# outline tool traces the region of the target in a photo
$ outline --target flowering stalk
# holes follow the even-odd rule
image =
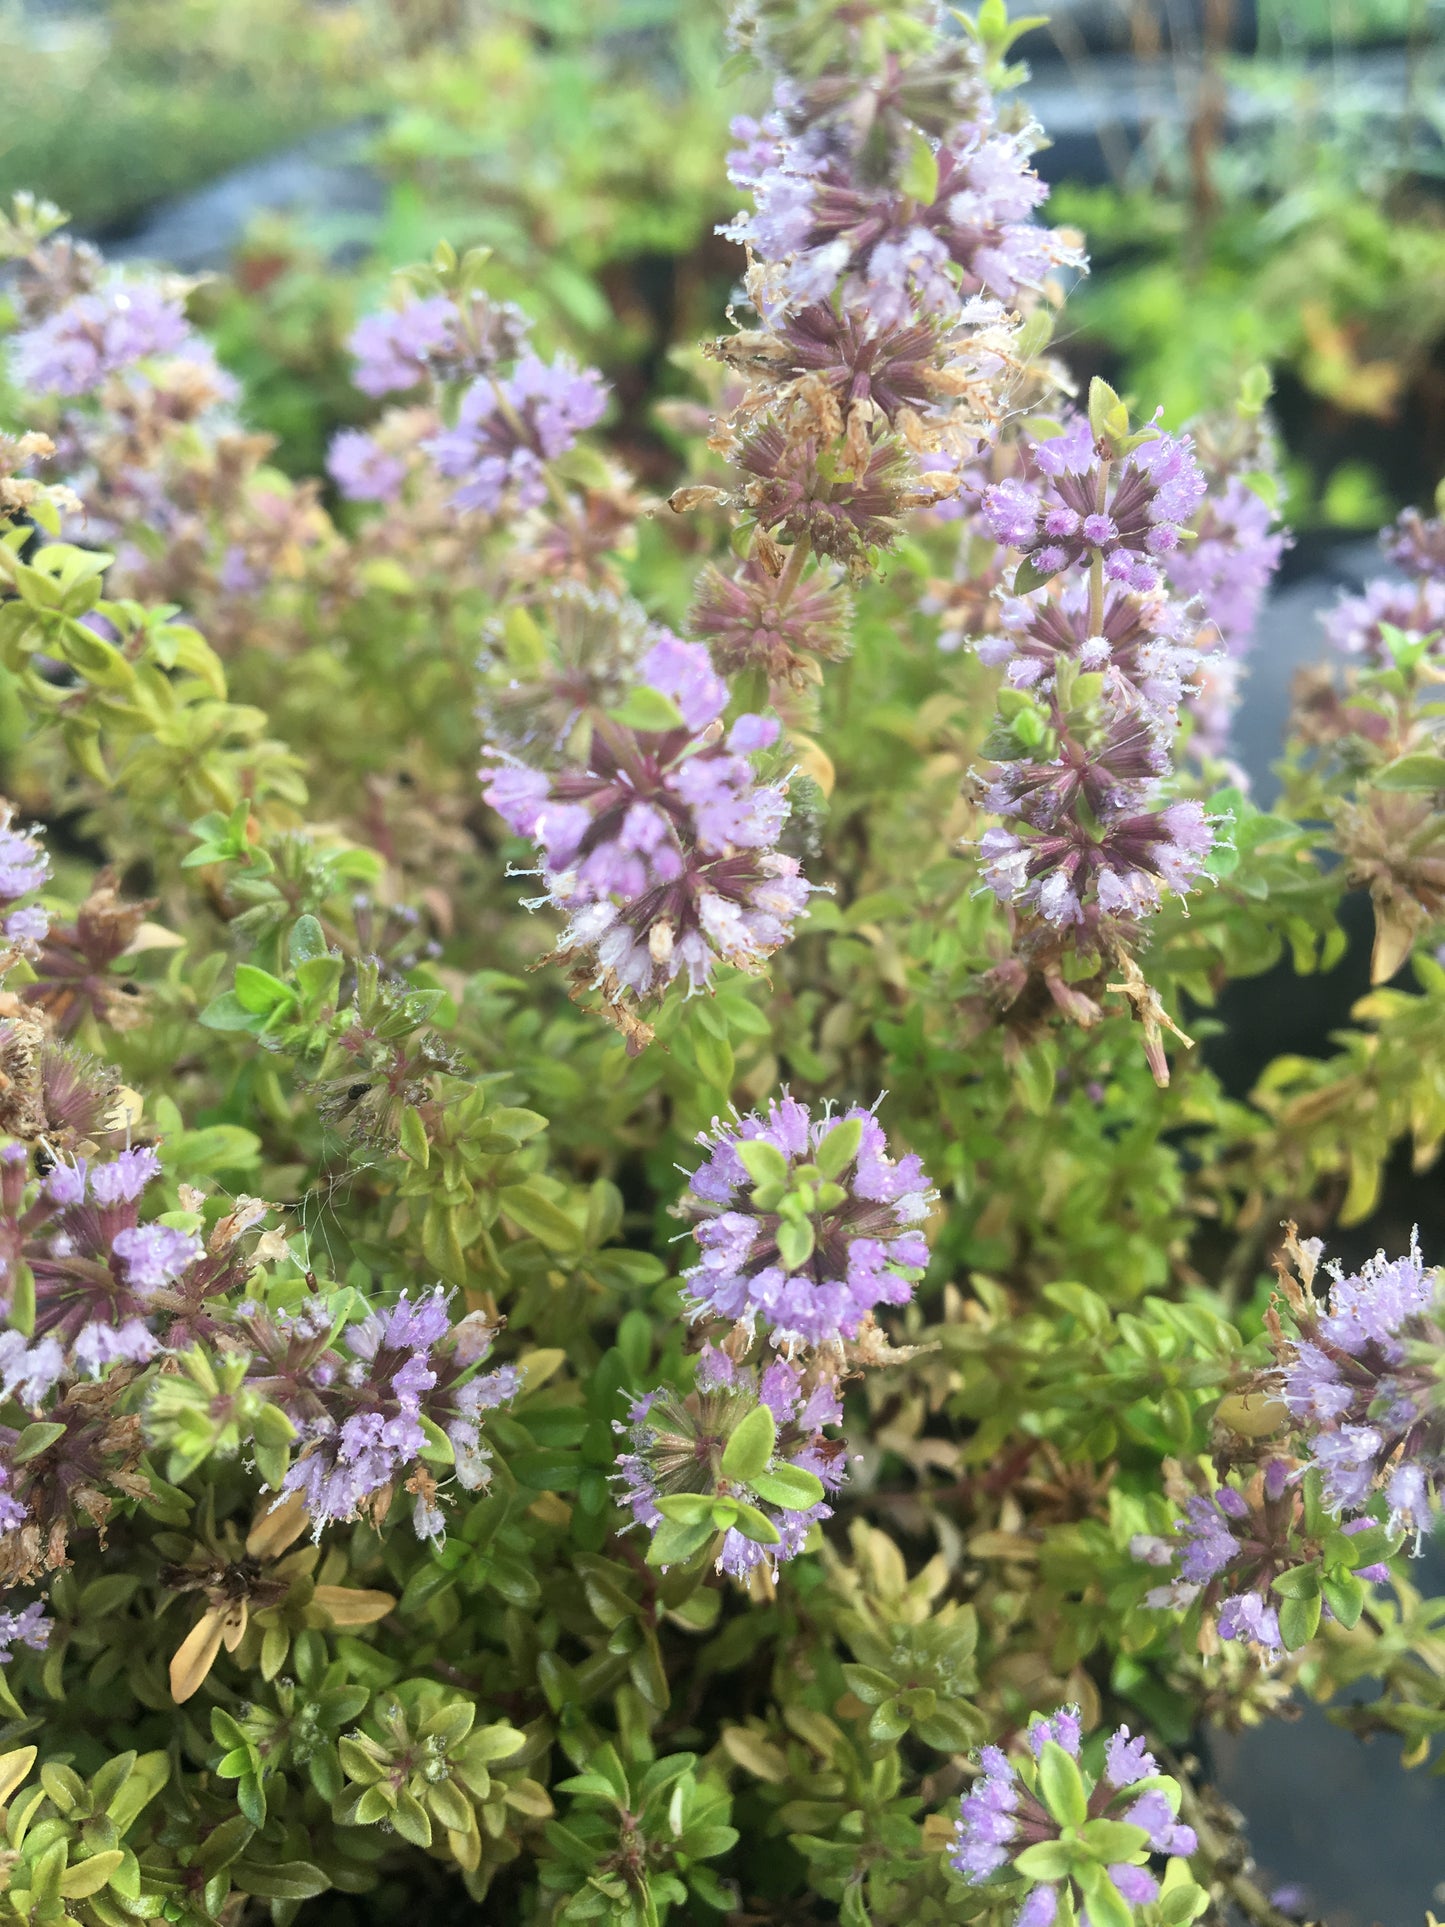
[[[1343,692],[1328,669],[1305,681],[1295,717],[1296,754],[1288,774],[1287,799],[1299,817],[1326,816],[1333,825],[1335,845],[1347,860],[1349,882],[1369,888],[1376,922],[1371,981],[1381,984],[1393,977],[1421,937],[1445,915],[1445,708],[1445,577],[1439,557],[1445,546],[1445,520],[1408,513],[1381,537],[1387,552],[1408,579],[1381,578],[1356,597],[1344,597],[1325,620],[1327,634],[1346,660]]]
[[[727,504],[752,534],[740,568],[704,573],[690,623],[726,672],[753,670],[765,689],[817,679],[818,665],[841,654],[846,614],[837,570],[857,579],[896,539],[904,513],[951,498],[961,465],[993,434],[1016,359],[1017,310],[1032,303],[1050,271],[1079,261],[1071,243],[1032,222],[1045,191],[1029,164],[1033,131],[1000,132],[975,45],[943,37],[940,17],[882,5],[832,13],[818,34],[801,37],[771,8],[741,6],[733,30],[774,77],[774,109],[760,121],[738,120],[730,176],[755,202],[724,231],[748,249],[746,293],[757,322],[710,347],[745,383],[728,417],[715,425],[713,444],[739,471],[733,488],[686,487],[672,497],[675,509]]]
[[[1144,1027],[1146,1052],[1157,1082],[1169,1081],[1160,1031],[1172,1027],[1134,961],[1146,926],[1166,891],[1185,897],[1199,882],[1216,835],[1200,802],[1171,796],[1171,738],[1200,660],[1199,617],[1166,597],[1163,571],[1206,492],[1190,443],[1149,428],[1131,432],[1126,410],[1106,384],[1093,382],[1088,417],[1029,447],[1026,470],[983,491],[982,512],[995,539],[1020,555],[999,634],[980,644],[980,654],[1007,667],[997,726],[985,747],[997,765],[980,801],[1006,820],[979,840],[982,876],[1011,914],[1015,958],[994,975],[995,995],[1007,1006],[1037,976],[1063,1014],[1087,1024],[1098,1020],[1100,987],[1123,993]],[[1110,965],[1121,971],[1123,983],[1104,984]]]

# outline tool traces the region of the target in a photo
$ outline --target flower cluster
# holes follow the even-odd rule
[[[994,626],[976,644],[981,658],[1006,668],[997,724],[985,747],[995,767],[977,791],[981,803],[1005,821],[985,831],[979,843],[982,877],[1014,917],[1014,983],[992,973],[1007,1008],[1034,972],[1042,976],[1054,1004],[1077,1021],[1096,1022],[1101,1009],[1084,982],[1064,984],[1060,969],[1067,954],[1120,965],[1125,993],[1144,1024],[1146,1052],[1157,1079],[1168,1081],[1160,1031],[1169,1024],[1132,955],[1166,891],[1184,897],[1197,885],[1216,838],[1202,803],[1172,793],[1172,749],[1182,701],[1198,692],[1206,649],[1219,641],[1197,601],[1182,604],[1166,590],[1162,564],[1173,559],[1184,525],[1200,511],[1205,485],[1187,440],[1130,429],[1126,410],[1104,383],[1093,382],[1088,414],[1022,451],[1012,474],[983,486],[965,538],[972,544],[978,525],[1020,559]]]
[[[51,928],[48,913],[37,904],[23,901],[41,890],[49,874],[49,857],[33,834],[15,827],[12,806],[0,798],[0,918],[0,926],[11,949],[32,955]]]
[[[1441,1472],[1445,1469],[1445,1425],[1438,1413],[1436,1371],[1445,1343],[1439,1311],[1439,1275],[1424,1268],[1418,1250],[1395,1262],[1380,1254],[1353,1277],[1336,1272],[1323,1310],[1312,1292],[1322,1248],[1317,1240],[1300,1241],[1291,1225],[1277,1270],[1292,1329],[1286,1329],[1277,1306],[1267,1315],[1280,1369],[1261,1381],[1263,1440],[1252,1453],[1232,1447],[1231,1465],[1253,1455],[1254,1465],[1184,1496],[1173,1541],[1147,1532],[1131,1540],[1132,1556],[1156,1567],[1178,1567],[1174,1579],[1149,1593],[1144,1603],[1156,1609],[1199,1609],[1220,1637],[1250,1643],[1268,1660],[1311,1639],[1322,1616],[1355,1625],[1371,1584],[1390,1577],[1385,1560],[1410,1532],[1419,1540],[1438,1517]]]
[[[1013,1761],[997,1746],[984,1747],[978,1756],[979,1776],[962,1802],[948,1859],[957,1873],[973,1887],[994,1881],[1020,1903],[1015,1927],[1052,1927],[1064,1908],[1063,1918],[1124,1920],[1159,1897],[1161,1885],[1147,1864],[1151,1854],[1191,1856],[1199,1846],[1194,1830],[1177,1819],[1182,1792],[1176,1780],[1162,1773],[1143,1742],[1122,1725],[1105,1742],[1102,1773],[1091,1777],[1079,1764],[1082,1737],[1078,1708],[1066,1708],[1047,1718],[1034,1718],[1028,1732],[1029,1756]]]
[[[463,393],[455,426],[443,429],[425,445],[441,475],[460,484],[451,498],[457,508],[496,514],[506,502],[517,511],[539,507],[547,498],[545,465],[571,450],[579,434],[598,423],[607,405],[607,390],[596,370],[581,370],[564,355],[547,364],[530,351],[519,360],[511,376],[480,378]]]
[[[417,447],[436,474],[455,485],[448,496],[453,509],[515,514],[540,508],[548,496],[547,466],[571,450],[580,434],[597,423],[606,409],[608,392],[597,371],[579,369],[566,355],[544,362],[528,344],[529,322],[515,304],[492,301],[471,286],[465,267],[441,292],[405,300],[399,308],[363,318],[351,337],[356,385],[376,397],[424,387],[436,409]],[[395,502],[411,467],[397,441],[394,412],[377,431],[343,430],[333,438],[327,464],[342,494],[357,502]]]
[[[523,351],[530,324],[514,303],[491,301],[478,295],[459,301],[441,293],[417,299],[403,299],[398,307],[363,317],[352,333],[349,345],[356,362],[355,383],[362,392],[375,398],[410,390],[432,380],[451,380],[490,373]]]
[[[1145,592],[1161,582],[1161,562],[1178,548],[1182,530],[1199,508],[1207,488],[1188,440],[1153,431],[1123,447],[1102,446],[1094,420],[1078,416],[1058,434],[1032,444],[1029,451],[1035,478],[1007,480],[991,487],[984,496],[984,514],[996,539],[1024,557],[1023,586],[1035,586],[1066,569],[1087,568],[1110,582]]]
[[[16,334],[11,345],[11,373],[18,387],[36,395],[91,396],[112,376],[152,360],[186,354],[209,361],[210,349],[190,332],[181,300],[167,296],[152,282],[119,279],[95,291],[78,294],[31,327]]]
[[[372,1311],[334,1343],[330,1319],[320,1307],[274,1318],[255,1310],[242,1323],[258,1348],[248,1383],[276,1404],[296,1428],[300,1449],[282,1479],[281,1495],[300,1494],[314,1530],[365,1515],[379,1526],[401,1486],[411,1495],[413,1526],[419,1538],[438,1538],[446,1530],[436,1475],[450,1467],[460,1488],[475,1492],[490,1483],[490,1454],[481,1439],[481,1415],[513,1398],[521,1382],[515,1366],[475,1372],[490,1352],[496,1329],[477,1313],[452,1326],[446,1292],[439,1287],[413,1301],[407,1293],[385,1311]]]
[[[1276,522],[1270,498],[1279,492],[1275,444],[1259,413],[1242,407],[1232,415],[1202,419],[1194,428],[1195,451],[1209,489],[1180,544],[1166,558],[1165,569],[1170,590],[1192,602],[1202,618],[1201,653],[1189,699],[1200,747],[1213,754],[1224,753],[1244,670],[1264,600],[1291,537]]]
[[[640,665],[644,683],[623,707],[593,724],[587,767],[547,772],[512,758],[491,762],[483,770],[486,797],[513,830],[537,842],[548,899],[570,916],[556,954],[577,964],[613,1005],[654,996],[681,974],[694,992],[708,988],[717,959],[754,971],[785,941],[810,892],[795,860],[775,847],[789,808],[783,783],[759,783],[750,758],[775,740],[778,725],[756,716],[740,716],[724,739],[720,719],[728,695],[701,648],[664,633]]]
[[[1282,1374],[1279,1396],[1308,1438],[1308,1455],[1321,1474],[1325,1504],[1335,1514],[1358,1514],[1380,1493],[1393,1528],[1422,1537],[1437,1520],[1445,1487],[1445,1415],[1438,1368],[1445,1351],[1445,1293],[1439,1268],[1425,1267],[1417,1245],[1405,1257],[1391,1260],[1381,1251],[1352,1276],[1334,1268],[1325,1306],[1312,1295],[1313,1276],[1283,1280],[1296,1332],[1280,1339]],[[1311,1272],[1320,1248],[1312,1243],[1299,1246],[1300,1256]]]
[[[1398,631],[1409,643],[1431,639],[1433,655],[1445,654],[1445,570],[1440,559],[1445,549],[1445,516],[1427,520],[1415,512],[1408,512],[1380,538],[1389,558],[1403,572],[1405,580],[1386,576],[1370,582],[1360,594],[1342,598],[1323,620],[1331,644],[1345,655],[1387,668],[1392,659],[1386,631]]]
[[[684,1272],[693,1318],[720,1317],[764,1330],[778,1346],[838,1347],[856,1338],[879,1304],[907,1304],[929,1258],[921,1227],[936,1197],[915,1154],[891,1159],[883,1130],[873,1112],[859,1107],[814,1118],[806,1105],[786,1094],[768,1107],[698,1138],[708,1157],[693,1173],[678,1210],[692,1225],[701,1261]]]
[[[877,328],[902,327],[916,314],[955,316],[966,298],[981,292],[1012,302],[1058,267],[1078,264],[1078,254],[1065,239],[1037,225],[1032,217],[1048,192],[1029,163],[1037,132],[1003,133],[974,71],[958,57],[946,82],[927,93],[895,56],[891,62],[890,115],[859,113],[878,84],[839,75],[831,88],[799,86],[790,75],[779,76],[773,112],[760,121],[738,120],[729,176],[754,200],[754,212],[738,216],[727,232],[776,269],[770,292],[775,303],[798,308],[833,301],[868,314]],[[945,71],[932,47],[926,56],[938,75]],[[921,108],[928,125],[912,118]]]
[[[742,1581],[763,1565],[776,1570],[803,1550],[813,1524],[832,1515],[824,1494],[836,1492],[844,1477],[842,1441],[827,1437],[823,1428],[838,1425],[842,1415],[834,1383],[777,1357],[760,1373],[709,1344],[697,1360],[694,1390],[683,1397],[667,1388],[641,1396],[615,1429],[627,1436],[630,1449],[618,1456],[615,1479],[634,1523],[653,1535],[651,1559],[662,1567],[688,1559],[705,1545],[714,1545],[716,1569]]]

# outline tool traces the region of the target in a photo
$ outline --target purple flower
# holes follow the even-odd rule
[[[327,467],[342,494],[349,500],[368,502],[391,502],[398,495],[406,475],[406,462],[380,448],[372,436],[361,430],[342,430],[333,437],[327,456]]]
[[[1231,657],[1241,657],[1249,650],[1262,603],[1290,538],[1284,530],[1275,528],[1269,505],[1238,476],[1230,476],[1208,498],[1194,521],[1195,541],[1180,544],[1170,555],[1165,569],[1172,588],[1184,597],[1196,596]]]
[[[1266,1658],[1278,1655],[1283,1646],[1276,1607],[1269,1604],[1257,1591],[1229,1595],[1221,1604],[1218,1617],[1218,1630],[1222,1638],[1233,1640],[1238,1639],[1258,1646]]]
[[[722,1460],[733,1434],[762,1406],[771,1414],[776,1438],[766,1474],[787,1466],[812,1475],[824,1494],[838,1490],[844,1475],[842,1441],[826,1437],[822,1427],[836,1425],[841,1417],[835,1385],[824,1377],[812,1382],[800,1368],[784,1360],[774,1361],[762,1375],[708,1345],[698,1360],[695,1390],[684,1397],[665,1387],[632,1402],[626,1422],[615,1422],[615,1430],[626,1435],[630,1449],[618,1455],[614,1482],[634,1524],[653,1532],[664,1520],[661,1503],[683,1494],[739,1499],[764,1515],[779,1536],[775,1542],[761,1542],[735,1527],[726,1528],[716,1546],[715,1569],[744,1582],[759,1566],[769,1565],[774,1573],[803,1550],[813,1524],[831,1516],[832,1509],[821,1496],[814,1503],[783,1507],[753,1487],[749,1478],[728,1478]]]
[[[550,364],[529,353],[520,360],[511,378],[480,378],[464,393],[455,428],[444,429],[424,444],[441,475],[462,482],[451,498],[456,507],[496,514],[506,500],[516,509],[535,509],[547,499],[544,463],[557,459],[573,446],[579,433],[595,425],[605,410],[608,390],[596,370],[579,370],[565,355]]]
[[[1121,1790],[1157,1773],[1157,1764],[1142,1737],[1131,1737],[1128,1726],[1120,1726],[1110,1738],[1106,1748],[1106,1777],[1114,1787]]]
[[[49,858],[34,836],[14,828],[8,806],[4,806],[0,816],[0,900],[8,904],[25,895],[42,887],[49,873]]]
[[[160,1352],[162,1347],[140,1318],[130,1318],[118,1327],[99,1321],[91,1321],[82,1328],[71,1347],[71,1362],[75,1369],[94,1378],[99,1378],[110,1364],[119,1362],[143,1364]]]
[[[1044,1882],[1016,1865],[1024,1851],[1044,1842],[1075,1839],[1072,1812],[1051,1810],[1044,1792],[1047,1779],[1036,1766],[1052,1743],[1077,1760],[1081,1741],[1077,1709],[1067,1709],[1047,1719],[1034,1718],[1027,1736],[1032,1758],[1015,1767],[997,1747],[984,1747],[977,1758],[982,1771],[962,1800],[948,1857],[955,1871],[970,1885],[983,1885],[1001,1874],[1027,1883],[1014,1927],[1047,1927],[1055,1920],[1062,1897],[1057,1875]],[[1124,1788],[1158,1772],[1146,1747],[1122,1726],[1106,1741],[1105,1754],[1111,1768],[1097,1782],[1080,1769],[1089,1820],[1108,1820],[1139,1828],[1144,1837],[1136,1852],[1108,1865],[1108,1876],[1121,1899],[1130,1907],[1150,1904],[1158,1896],[1159,1885],[1144,1863],[1150,1850],[1188,1856],[1198,1849],[1193,1831],[1175,1820],[1179,1788],[1167,1778],[1130,1801]],[[1087,1919],[1086,1897],[1071,1876],[1062,1884],[1076,1918]],[[1008,1885],[1002,1893],[1013,1897],[1020,1889]]]
[[[877,1304],[906,1304],[929,1259],[919,1227],[935,1197],[916,1155],[890,1159],[884,1133],[873,1113],[860,1107],[814,1120],[807,1106],[786,1095],[763,1114],[755,1113],[697,1139],[709,1156],[694,1173],[679,1210],[693,1223],[701,1260],[684,1272],[693,1317],[713,1315],[765,1325],[775,1344],[834,1345],[855,1337]]]
[[[1044,1745],[1051,1740],[1072,1757],[1078,1759],[1082,1738],[1080,1716],[1078,1707],[1065,1707],[1050,1716],[1034,1720],[1029,1726],[1028,1739],[1031,1750],[1036,1760],[1042,1756]]]
[[[1139,1797],[1121,1816],[1126,1823],[1144,1829],[1153,1851],[1188,1857],[1197,1851],[1197,1837],[1192,1829],[1177,1822],[1174,1808],[1163,1789],[1152,1789]]]
[[[151,1147],[141,1147],[120,1153],[111,1163],[93,1166],[89,1174],[90,1195],[96,1203],[103,1207],[138,1200],[147,1184],[160,1173],[161,1163],[157,1153]]]
[[[1431,1525],[1445,1468],[1445,1425],[1434,1364],[1445,1344],[1439,1304],[1439,1272],[1425,1266],[1417,1245],[1405,1257],[1391,1260],[1381,1251],[1354,1276],[1336,1271],[1322,1312],[1303,1300],[1296,1314],[1300,1333],[1287,1347],[1280,1397],[1298,1421],[1310,1429],[1309,1451],[1323,1478],[1324,1502],[1338,1514],[1362,1511],[1376,1491],[1385,1492],[1393,1525],[1421,1534]]]
[[[357,387],[367,394],[376,397],[414,387],[425,378],[431,362],[454,352],[457,315],[452,302],[443,295],[409,303],[399,310],[365,316],[357,325],[348,344],[358,364],[354,378]]]
[[[1347,655],[1362,657],[1379,666],[1387,666],[1391,659],[1384,632],[1386,626],[1400,631],[1408,640],[1417,642],[1445,629],[1445,578],[1433,577],[1404,583],[1383,579],[1370,583],[1361,595],[1342,598],[1323,621],[1330,644]]]
[[[33,1411],[39,1408],[60,1381],[66,1369],[65,1353],[54,1338],[46,1337],[29,1344],[23,1334],[12,1329],[0,1334],[0,1393]]]
[[[1414,508],[1403,511],[1396,523],[1382,532],[1381,541],[1387,555],[1396,566],[1410,576],[1445,581],[1445,519],[1438,517],[1426,519]]]
[[[17,1611],[0,1611],[0,1661],[8,1661],[16,1644],[23,1644],[36,1651],[44,1651],[48,1644],[53,1622],[49,1619],[44,1602],[38,1600]]]
[[[604,717],[593,729],[588,768],[547,774],[513,761],[484,768],[485,796],[514,830],[537,843],[550,900],[570,915],[556,955],[596,969],[594,981],[614,1004],[656,995],[681,974],[693,992],[707,988],[717,959],[754,971],[785,941],[810,892],[795,860],[774,848],[789,810],[783,786],[758,783],[746,753],[719,741],[716,723],[727,697],[703,649],[665,633],[641,666],[649,685],[678,710],[678,725],[626,728]],[[731,743],[761,740],[764,732],[739,722]]]
[[[13,911],[4,919],[4,932],[9,941],[26,949],[43,943],[50,930],[50,916],[38,906],[26,906]]]
[[[473,1366],[486,1358],[496,1329],[471,1316],[452,1328],[446,1292],[439,1287],[413,1300],[406,1292],[387,1310],[372,1312],[345,1333],[346,1360],[324,1349],[328,1327],[289,1326],[256,1317],[251,1325],[262,1352],[287,1360],[284,1373],[272,1378],[263,1363],[255,1381],[269,1392],[274,1383],[282,1405],[301,1433],[302,1449],[283,1479],[282,1493],[301,1493],[317,1534],[329,1523],[368,1515],[379,1526],[398,1487],[412,1493],[411,1522],[419,1537],[440,1537],[446,1527],[437,1480],[422,1459],[429,1435],[423,1419],[444,1433],[453,1450],[453,1477],[464,1490],[481,1490],[491,1481],[490,1453],[481,1438],[480,1415],[515,1396],[521,1377],[513,1366],[470,1377]]]
[[[192,343],[181,302],[165,298],[157,287],[145,282],[117,282],[102,290],[77,296],[36,326],[15,335],[11,347],[13,378],[18,386],[33,393],[75,396],[93,393],[108,376],[149,358],[178,354]]]
[[[1021,551],[1041,576],[1102,559],[1105,578],[1141,592],[1160,584],[1158,559],[1176,551],[1182,530],[1203,502],[1206,487],[1189,438],[1156,434],[1126,456],[1105,462],[1096,450],[1087,420],[1079,416],[1059,435],[1031,445],[1027,454],[1038,479],[1007,481],[984,490],[983,517],[999,542]]]
[[[127,1267],[127,1283],[142,1298],[175,1283],[202,1254],[204,1248],[198,1236],[157,1222],[120,1230],[113,1240],[112,1249]]]
[[[814,130],[789,134],[787,94],[779,93],[780,111],[763,123],[741,123],[743,144],[732,156],[732,180],[754,196],[754,212],[739,215],[724,233],[751,247],[762,262],[779,264],[778,298],[795,310],[828,302],[839,292],[844,306],[866,315],[875,329],[900,328],[916,315],[955,315],[966,298],[982,292],[1008,302],[1024,287],[1037,287],[1054,267],[1078,264],[1079,255],[1062,237],[1036,225],[1031,217],[1048,192],[1030,165],[1028,137],[996,130],[982,102],[975,122],[958,124],[936,152],[936,180],[925,200],[892,181],[868,181],[842,146]]]

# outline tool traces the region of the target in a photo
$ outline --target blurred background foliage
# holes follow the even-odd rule
[[[721,0],[119,0],[86,6],[0,0],[0,197],[29,186],[66,206],[82,230],[143,250],[155,206],[264,155],[324,152],[366,179],[365,206],[322,204],[290,216],[264,210],[276,180],[256,192],[256,214],[197,305],[250,394],[255,425],[278,435],[281,466],[314,473],[331,430],[358,415],[341,345],[357,313],[376,302],[393,267],[428,254],[440,238],[496,249],[495,290],[522,297],[547,339],[565,337],[600,364],[620,395],[616,434],[646,480],[672,467],[655,403],[688,390],[676,363],[724,305],[738,269],[736,250],[713,232],[732,209],[721,166],[731,115],[763,104],[726,73]],[[1445,462],[1445,140],[1439,0],[1067,0],[1025,44],[1055,147],[1041,163],[1054,184],[1053,216],[1088,232],[1094,271],[1070,301],[1066,349],[1082,377],[1098,372],[1175,423],[1234,394],[1244,367],[1269,362],[1288,451],[1289,519],[1297,526],[1372,527],[1401,502],[1425,497]],[[1082,140],[1060,131],[1058,96],[1072,89]]]

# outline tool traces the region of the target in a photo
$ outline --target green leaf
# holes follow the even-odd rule
[[[112,1874],[119,1868],[125,1857],[123,1850],[117,1848],[96,1853],[87,1858],[71,1864],[60,1880],[60,1895],[67,1899],[87,1898],[100,1892],[108,1883]]]
[[[21,1464],[37,1456],[65,1435],[66,1428],[64,1424],[51,1421],[37,1421],[24,1427],[10,1455],[11,1464]]]
[[[800,1467],[782,1462],[770,1471],[754,1474],[748,1482],[756,1495],[767,1503],[784,1510],[800,1511],[822,1502],[824,1495],[823,1483],[815,1475]]]
[[[1081,1827],[1088,1816],[1088,1795],[1077,1763],[1055,1740],[1047,1740],[1039,1757],[1039,1790],[1048,1809],[1061,1826]]]
[[[293,926],[288,939],[288,958],[293,968],[309,961],[328,957],[328,948],[322,926],[314,915],[303,914]]]
[[[244,1861],[236,1863],[233,1874],[234,1884],[242,1892],[259,1898],[275,1900],[301,1900],[315,1897],[326,1891],[331,1883],[320,1868],[305,1860],[282,1861],[263,1864]]]
[[[759,1404],[746,1415],[728,1440],[722,1455],[721,1470],[729,1479],[748,1484],[767,1468],[773,1456],[776,1443],[776,1424],[772,1413],[766,1405]]]
[[[710,1520],[691,1524],[666,1519],[655,1530],[647,1555],[647,1564],[656,1567],[669,1567],[684,1563],[691,1558],[715,1536]]]
[[[1184,1927],[1206,1910],[1209,1904],[1209,1896],[1206,1890],[1187,1878],[1172,1885],[1166,1884],[1155,1904],[1163,1927]],[[1184,1863],[1171,1861],[1171,1867]]]
[[[1272,1589],[1282,1597],[1289,1599],[1309,1599],[1319,1595],[1321,1582],[1319,1565],[1314,1562],[1278,1574],[1272,1581]]]
[[[399,1140],[402,1151],[411,1162],[422,1169],[428,1168],[430,1160],[430,1146],[424,1124],[417,1110],[412,1105],[406,1105],[402,1112],[399,1131]]]
[[[686,1525],[692,1525],[711,1518],[714,1501],[710,1495],[693,1493],[663,1495],[656,1501],[657,1509],[663,1518],[673,1520]]]
[[[937,197],[939,184],[939,162],[933,145],[923,133],[915,131],[899,179],[899,184],[905,193],[923,205],[931,205]]]
[[[864,1126],[862,1119],[854,1117],[845,1119],[834,1125],[821,1141],[814,1155],[814,1161],[825,1178],[838,1179],[856,1158],[861,1147]]]
[[[1312,1639],[1318,1627],[1323,1603],[1321,1595],[1317,1593],[1309,1597],[1288,1597],[1283,1600],[1278,1613],[1282,1640],[1287,1650],[1294,1651]]]
[[[581,1240],[581,1234],[566,1212],[530,1184],[504,1186],[497,1194],[503,1211],[523,1230],[551,1249],[574,1250]]]
[[[1091,1927],[1134,1927],[1134,1912],[1129,1903],[1124,1900],[1102,1866],[1090,1866],[1078,1870],[1079,1883],[1084,1892],[1087,1903]]]
[[[1085,1822],[1080,1831],[1080,1837],[1087,1846],[1092,1857],[1102,1863],[1128,1862],[1140,1858],[1148,1843],[1149,1836],[1143,1828],[1121,1821],[1098,1818]]]
[[[1074,1857],[1061,1840],[1051,1840],[1036,1843],[1026,1848],[1016,1856],[1013,1863],[1016,1870],[1032,1880],[1054,1881],[1066,1878],[1074,1867]]]
[[[686,727],[685,718],[673,700],[651,686],[640,685],[629,692],[622,702],[609,712],[611,719],[633,730],[660,732]]]
[[[758,1509],[746,1504],[737,1503],[736,1529],[744,1536],[754,1543],[769,1545],[780,1543],[781,1535],[777,1527]]]
[[[865,1706],[873,1707],[895,1696],[898,1690],[897,1682],[887,1674],[877,1669],[854,1663],[845,1663],[841,1669],[850,1690]]]
[[[1374,773],[1373,786],[1386,791],[1412,791],[1433,792],[1445,790],[1445,756],[1426,752],[1414,752],[1399,758]]]
[[[1035,1116],[1046,1116],[1053,1104],[1057,1071],[1058,1051],[1052,1039],[1042,1038],[1031,1045],[1020,1057],[1016,1066],[1016,1074],[1026,1108]]]
[[[1352,1573],[1335,1571],[1325,1574],[1322,1586],[1322,1597],[1337,1621],[1347,1629],[1354,1627],[1360,1618],[1368,1597],[1368,1585]]]
[[[788,1161],[775,1145],[763,1139],[749,1139],[737,1142],[734,1147],[735,1153],[755,1185],[786,1185],[789,1177]]]
[[[816,1247],[816,1235],[812,1223],[805,1219],[783,1218],[779,1224],[775,1236],[779,1256],[786,1270],[793,1273],[809,1261]]]
[[[237,1000],[243,1009],[256,1015],[268,1015],[294,1002],[294,994],[288,985],[270,973],[253,965],[243,963],[236,966],[234,990]]]

